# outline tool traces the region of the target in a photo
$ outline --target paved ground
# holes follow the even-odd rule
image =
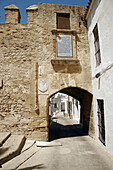
[[[17,157],[14,161],[15,162],[10,162],[6,164],[4,164],[2,169],[6,170],[6,169],[10,170],[14,169],[23,170],[34,170],[38,169],[47,170],[113,170],[113,158],[96,143],[93,139],[88,136],[76,136],[77,132],[76,132],[74,137],[74,132],[70,138],[68,134],[67,135],[67,137],[59,138],[54,141],[58,142],[57,141],[61,143],[62,145],[63,146],[45,147],[36,147],[36,145],[34,145],[29,149],[27,151],[23,152],[23,159],[21,154],[18,158],[22,157],[19,160],[19,165]],[[67,126],[66,124],[67,120],[69,124],[69,120],[66,119],[66,122],[65,122],[65,118],[63,118],[64,125],[61,126],[61,131],[63,132],[64,127]],[[56,118],[60,125],[62,118]],[[71,125],[70,126],[74,126],[76,129],[71,120]],[[29,155],[32,150],[32,154],[27,157],[29,152]],[[15,163],[15,167],[17,168],[11,168]],[[57,126],[57,131],[60,126]],[[80,131],[81,132],[80,128],[78,128]],[[69,129],[66,132],[68,133]],[[66,134],[65,132],[64,132],[65,136]],[[25,160],[25,156],[26,154],[26,158]]]
[[[40,169],[53,170],[113,170],[113,159],[95,143],[94,140],[87,136],[82,136],[84,137],[76,137],[59,139],[58,141],[61,142],[62,146],[52,147],[48,147],[42,148],[36,153],[28,160],[24,163],[17,169],[22,170]]]

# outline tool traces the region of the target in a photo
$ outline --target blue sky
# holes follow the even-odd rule
[[[26,8],[32,5],[40,3],[44,3],[57,4],[71,5],[84,6],[86,7],[88,3],[89,0],[39,0],[41,1],[37,0],[0,0],[0,23],[4,23],[5,21],[5,14],[4,7],[9,5],[14,4],[19,8],[21,15],[21,23],[26,23]]]

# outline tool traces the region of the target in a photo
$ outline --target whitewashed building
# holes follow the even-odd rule
[[[90,0],[87,7],[87,11],[86,16],[88,31],[88,36],[90,47],[91,64],[92,70],[92,74],[93,94],[94,107],[95,125],[95,135],[96,139],[109,153],[113,155],[113,0]]]
[[[79,101],[76,99],[72,97],[62,93],[57,93],[50,98],[49,113],[50,116],[59,116],[57,115],[61,116],[68,117],[74,120],[76,120],[76,121],[79,125],[80,121],[80,117],[81,109],[80,101]]]

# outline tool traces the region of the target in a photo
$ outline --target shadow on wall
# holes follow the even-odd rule
[[[65,60],[67,61],[64,60],[63,62],[60,60],[61,63],[60,64],[58,60],[53,60],[55,61],[52,60],[51,62],[54,70],[55,72],[68,73],[81,73],[82,72],[82,68],[80,62],[79,61],[75,63],[72,64],[68,63],[70,60]]]

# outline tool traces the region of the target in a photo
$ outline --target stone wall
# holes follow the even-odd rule
[[[70,6],[64,5],[59,5],[38,3],[40,4],[27,8],[27,24],[11,23],[0,24],[0,69],[0,76],[1,82],[3,79],[3,85],[0,89],[0,131],[9,131],[15,134],[25,134],[26,137],[33,138],[40,140],[48,140],[48,117],[49,97],[56,92],[68,87],[76,87],[85,90],[92,94],[90,62],[89,48],[86,29],[82,22],[80,18],[84,15],[85,11],[85,7]],[[73,47],[73,58],[63,58],[57,57],[57,51],[56,34],[60,33],[72,35]],[[70,13],[70,22],[71,30],[56,30],[56,13]],[[92,135],[94,130],[93,125],[93,114],[91,114],[91,126]]]

